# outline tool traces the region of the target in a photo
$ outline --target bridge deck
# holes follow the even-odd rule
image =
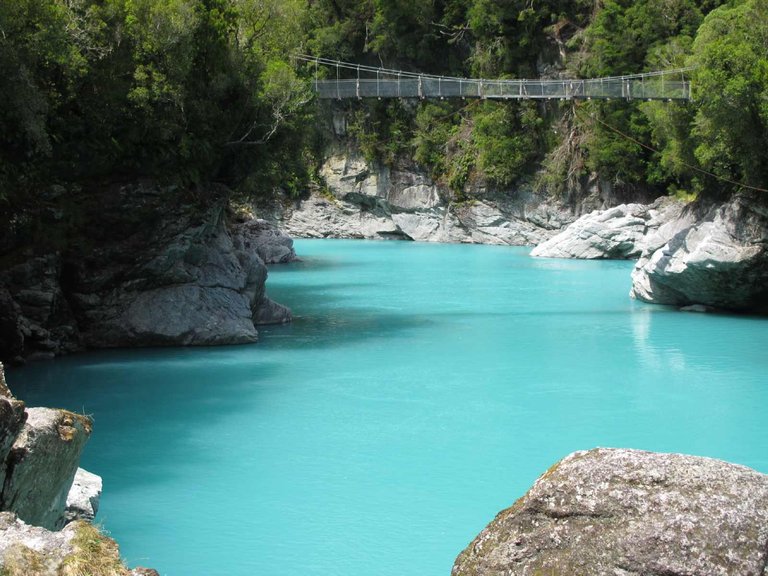
[[[434,99],[457,98],[506,99],[633,99],[656,100],[691,100],[691,84],[685,76],[689,69],[681,69],[646,73],[616,77],[589,79],[475,79],[447,77],[377,68],[306,56],[295,57],[315,65],[315,79],[312,84],[320,99],[409,98]],[[320,79],[319,66],[335,72],[336,79]],[[354,74],[353,78],[342,78],[342,69],[346,76]]]
[[[411,98],[432,99],[455,98],[508,99],[634,99],[657,100],[690,100],[690,83],[684,80],[673,80],[660,77],[641,80],[637,78],[623,79],[619,78],[580,80],[492,80],[433,78],[429,77],[417,78],[410,77],[398,79],[360,79],[316,80],[313,85],[320,99],[383,98]]]

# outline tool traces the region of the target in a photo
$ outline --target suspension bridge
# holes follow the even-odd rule
[[[428,99],[469,98],[502,100],[523,99],[557,99],[561,100],[578,99],[589,100],[594,99],[655,100],[670,101],[691,99],[691,85],[688,74],[692,68],[685,68],[611,77],[587,79],[481,79],[440,76],[374,67],[315,57],[299,55],[297,59],[314,65],[315,73],[312,85],[319,99],[409,98]]]

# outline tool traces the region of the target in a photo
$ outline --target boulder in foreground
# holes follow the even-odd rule
[[[618,449],[597,449],[571,454],[540,477],[531,489],[510,508],[501,512],[458,557],[451,576],[579,575],[648,576],[765,576],[768,572],[768,476],[745,467],[701,457]]]

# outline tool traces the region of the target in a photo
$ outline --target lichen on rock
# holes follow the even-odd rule
[[[597,576],[663,575],[667,576],[716,575],[764,576],[768,546],[768,477],[748,468],[711,459],[677,454],[661,454],[634,450],[597,449],[571,454],[541,477],[528,492],[510,508],[501,512],[458,557],[451,576],[532,576],[538,574]]]

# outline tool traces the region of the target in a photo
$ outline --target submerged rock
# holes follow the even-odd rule
[[[646,247],[647,238],[665,224],[679,217],[683,207],[682,203],[670,198],[662,197],[650,205],[640,204],[624,204],[605,210],[594,211],[580,218],[556,236],[539,245],[531,252],[531,256],[550,258],[602,259],[629,259],[638,258]]]
[[[92,423],[89,418],[62,410],[46,408],[31,408],[26,411],[28,416],[6,459],[5,476],[0,495],[0,510],[15,512],[24,522],[54,530],[61,528],[66,522],[65,512],[67,497],[73,482],[83,448],[90,435]]]
[[[631,450],[597,449],[571,454],[540,477],[531,489],[510,508],[501,512],[458,557],[452,571],[453,576],[505,576],[545,574],[625,576],[639,574],[674,576],[706,575],[765,575],[768,544],[768,477],[745,467],[706,458]]]
[[[649,239],[648,246],[632,273],[632,296],[647,302],[680,306],[700,305],[733,310],[768,312],[768,202],[760,195],[742,193],[722,205],[702,206],[689,210]]]

